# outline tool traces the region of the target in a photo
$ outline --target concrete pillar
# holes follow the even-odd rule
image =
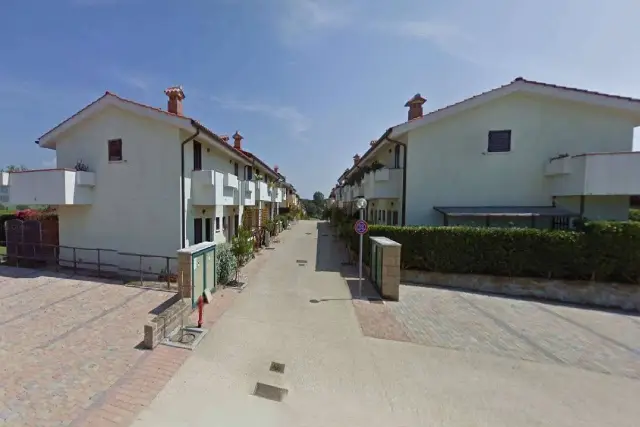
[[[372,245],[378,245],[378,250],[382,250],[382,261],[381,276],[376,284],[379,288],[382,298],[390,300],[399,301],[399,290],[401,274],[401,244],[385,237],[371,237]],[[370,268],[376,268],[373,264]]]

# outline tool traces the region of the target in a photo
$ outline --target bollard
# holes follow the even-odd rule
[[[203,320],[203,312],[204,300],[202,296],[198,299],[198,328],[202,328]]]

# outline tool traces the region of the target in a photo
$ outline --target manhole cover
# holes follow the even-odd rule
[[[276,362],[271,362],[270,369],[270,371],[280,373],[284,373],[285,368],[285,364]]]
[[[281,402],[288,392],[288,390],[281,388],[258,382],[254,390],[253,395],[270,400],[278,402]]]

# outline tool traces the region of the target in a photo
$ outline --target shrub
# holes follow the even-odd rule
[[[364,239],[363,258],[368,264],[370,259],[370,236],[384,236],[402,244],[402,268],[448,273],[484,274],[502,276],[542,277],[552,279],[613,281],[640,284],[640,225],[633,222],[590,222],[585,224],[582,231],[570,231],[512,228],[434,227],[404,227],[371,225],[369,233]],[[338,225],[338,235],[344,237],[352,250],[358,250],[358,236],[353,230],[353,221],[347,220]]]
[[[640,223],[640,209],[630,209],[629,214],[629,220],[634,221],[639,221]]]
[[[227,243],[224,243],[216,246],[216,261],[217,283],[223,285],[230,281],[235,273],[237,268],[237,262],[233,252],[231,244]]]
[[[240,266],[244,265],[249,260],[253,253],[253,248],[254,244],[252,239],[253,235],[251,231],[242,227],[239,231],[237,236],[232,239],[232,251],[237,260],[237,264]]]

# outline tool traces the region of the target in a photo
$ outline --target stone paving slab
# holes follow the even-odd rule
[[[130,371],[144,353],[136,348],[142,338],[142,329],[152,310],[168,299],[172,293],[138,289],[92,279],[4,266],[0,266],[0,388],[0,425],[15,426],[60,426],[69,425],[89,408],[111,387]]]
[[[402,285],[400,291],[400,302],[386,302],[385,306],[402,325],[413,343],[472,352],[487,353],[531,361],[571,366],[592,371],[638,379],[640,375],[640,318],[632,315],[615,313],[544,303],[433,288]]]

